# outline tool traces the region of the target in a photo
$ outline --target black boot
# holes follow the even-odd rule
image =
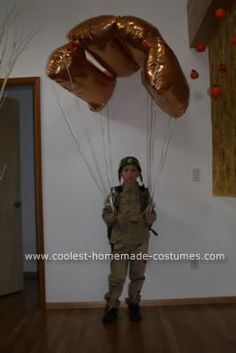
[[[117,309],[113,307],[111,308],[106,307],[105,310],[105,312],[103,317],[102,322],[106,324],[107,323],[111,323],[117,320]]]
[[[142,320],[142,316],[141,316],[139,304],[130,303],[128,306],[129,311],[129,315],[130,321],[140,321]]]

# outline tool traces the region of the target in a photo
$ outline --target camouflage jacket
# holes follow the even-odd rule
[[[105,222],[107,223],[104,216],[109,212],[111,212],[118,213],[119,211],[120,206],[121,194],[123,190],[123,186],[119,185],[112,188],[111,187],[111,192],[107,198],[105,202],[105,206],[103,209],[102,216]],[[147,188],[143,186],[139,186],[140,194],[140,209],[143,214],[149,205],[150,201],[150,194],[148,188]],[[109,240],[110,240],[113,224],[107,224],[107,235]],[[158,235],[150,226],[149,229],[151,231],[156,235]],[[152,207],[152,212],[156,212],[154,210],[154,204]]]

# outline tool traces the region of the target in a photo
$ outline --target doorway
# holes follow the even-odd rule
[[[20,220],[21,234],[18,242],[14,234],[14,241],[10,241],[14,244],[14,252],[11,244],[6,244],[9,240],[2,237],[4,245],[6,249],[11,249],[13,255],[17,260],[17,253],[21,247],[22,263],[9,260],[10,256],[6,256],[7,262],[11,261],[11,269],[8,274],[15,275],[15,280],[19,273],[21,267],[27,277],[36,277],[38,284],[38,296],[41,306],[45,306],[45,275],[44,262],[40,259],[36,261],[26,261],[25,257],[25,253],[35,253],[44,254],[42,195],[41,143],[40,112],[40,77],[30,77],[26,78],[12,78],[7,81],[5,94],[6,98],[2,108],[2,113],[6,121],[5,125],[6,132],[11,138],[5,138],[5,142],[4,147],[13,144],[9,141],[17,142],[17,138],[13,138],[18,128],[21,143],[19,143],[20,147],[19,155],[20,165],[19,172],[21,177],[17,178],[17,157],[14,157],[14,167],[8,170],[10,179],[10,171],[13,169],[14,179],[14,189],[16,189],[16,185],[20,184],[21,197],[13,196],[11,203],[12,208],[7,211],[2,218],[5,223],[5,230],[12,229],[8,227],[6,218],[10,218],[10,212],[14,217],[14,225],[16,228],[19,213],[21,215]],[[5,183],[11,183],[7,179],[7,162],[1,167],[1,176],[6,178]],[[10,276],[6,275],[5,284],[9,286]],[[10,128],[6,126],[10,120],[7,115],[11,116],[12,122]],[[12,234],[17,233],[16,229],[10,230]],[[19,280],[18,290],[22,289]],[[9,191],[6,198],[11,199]],[[18,127],[16,120],[19,120]],[[3,189],[2,195],[5,193]],[[4,157],[7,161],[7,156]],[[10,191],[12,192],[11,186]]]

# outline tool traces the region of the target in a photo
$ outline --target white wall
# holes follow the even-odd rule
[[[236,285],[234,280],[236,260],[234,255],[236,242],[235,198],[212,197],[211,162],[212,164],[210,100],[206,92],[209,86],[208,63],[207,53],[199,54],[188,48],[186,8],[185,1],[151,0],[144,1],[138,0],[88,0],[84,2],[77,0],[40,0],[26,4],[22,20],[21,30],[26,33],[31,28],[41,28],[16,65],[13,76],[42,76],[42,140],[44,217],[45,245],[46,252],[87,251],[108,252],[109,248],[106,239],[106,231],[100,217],[102,199],[91,178],[66,127],[51,88],[51,83],[44,73],[47,58],[52,51],[65,42],[65,34],[75,25],[88,18],[102,14],[135,15],[151,22],[158,28],[179,59],[186,74],[194,68],[200,72],[200,79],[189,82],[191,89],[191,101],[186,117],[176,121],[175,127],[163,175],[157,200],[159,215],[159,238],[151,237],[150,252],[224,252],[228,260],[218,263],[200,263],[198,270],[191,270],[189,262],[160,262],[150,261],[147,272],[147,278],[143,292],[143,299],[221,296],[235,295]],[[112,154],[115,167],[122,156],[135,153],[144,167],[146,162],[145,151],[145,121],[147,114],[147,95],[137,74],[129,78],[119,80],[115,93],[109,106],[112,116]],[[107,275],[110,267],[107,262],[47,262],[46,269],[47,302],[54,302],[102,300],[107,284]],[[81,114],[90,122],[92,139],[98,144],[99,134],[96,130],[98,121],[82,102],[80,111],[71,95],[59,88],[60,99],[78,128],[76,115]],[[201,169],[201,180],[198,184],[191,181],[191,172],[193,166]],[[166,121],[164,113],[157,111],[162,121]]]

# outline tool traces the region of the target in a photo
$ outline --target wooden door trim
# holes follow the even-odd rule
[[[40,77],[22,77],[17,78],[10,78],[8,79],[6,87],[21,86],[33,86],[33,98],[34,102],[33,106],[34,112],[34,154],[35,162],[34,166],[35,174],[35,185],[36,219],[36,227],[37,249],[37,253],[42,254],[44,253],[43,213],[42,192],[42,168],[41,145],[41,116],[40,101],[41,103],[40,94]],[[39,289],[40,305],[45,308],[45,270],[44,261],[41,259],[38,260],[39,284]]]

